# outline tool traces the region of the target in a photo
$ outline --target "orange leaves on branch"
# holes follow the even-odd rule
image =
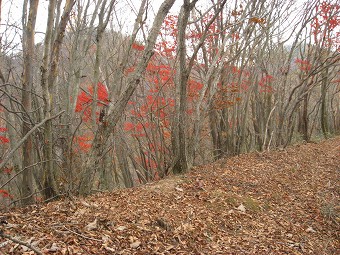
[[[193,99],[198,97],[199,93],[202,89],[203,88],[203,84],[192,79],[191,78],[188,82],[188,94],[189,100],[193,100]]]
[[[87,105],[93,102],[93,86],[89,86],[88,89],[89,92],[87,93],[84,91],[81,92],[78,96],[77,100],[76,107],[75,111],[78,112],[82,111],[85,107]],[[99,103],[98,101],[98,105],[101,105],[108,102],[108,93],[105,86],[101,83],[98,83],[98,92],[97,96]]]
[[[1,136],[0,134],[0,144],[2,144],[9,143],[10,141],[9,139],[4,136]],[[3,127],[0,127],[0,133],[3,133],[7,131],[7,128]]]
[[[242,14],[242,10],[241,12],[236,10],[234,10],[231,12],[231,16],[237,16]]]
[[[260,88],[260,92],[265,93],[272,93],[273,91],[273,86],[272,88],[271,84],[274,79],[274,77],[270,75],[264,75],[266,76],[262,77],[258,84],[259,84]]]
[[[174,58],[175,56],[177,43],[176,39],[178,31],[177,25],[178,17],[177,15],[168,15],[165,19],[161,28],[160,33],[159,42],[158,40],[155,46],[156,52],[161,56],[163,56],[169,58]]]
[[[124,122],[124,130],[126,131],[130,131],[134,130],[135,125],[134,124],[130,122],[126,122],[125,124]]]
[[[98,92],[97,96],[99,101],[98,104],[98,105],[102,105],[108,103],[108,92],[105,85],[99,82],[97,86],[98,86]],[[88,88],[91,95],[93,96],[93,86],[89,86],[89,88]]]
[[[239,97],[240,91],[240,90],[237,84],[235,83],[230,83],[232,84],[224,85],[220,84],[219,86],[219,90],[217,92],[214,97],[214,108],[219,110],[231,107],[242,100],[240,96]]]
[[[311,24],[313,34],[315,43],[321,42],[323,46],[328,47],[332,45],[337,44],[338,33],[339,29],[336,28],[340,26],[340,17],[338,13],[340,9],[340,4],[334,4],[329,1],[324,1],[320,4],[316,5],[315,10],[317,16],[313,20]]]
[[[147,122],[143,124],[139,122],[140,123],[135,124],[130,122],[126,122],[125,124],[124,122],[124,131],[129,132],[131,132],[131,136],[136,137],[142,137],[146,136],[145,132],[144,131],[149,128],[150,128],[151,124]]]
[[[94,89],[92,85],[88,87],[88,94],[84,91],[81,92],[78,96],[76,105],[75,112],[82,112],[83,110],[83,116],[82,116],[84,121],[88,121],[90,119],[91,113],[91,109],[90,104],[92,103],[93,99]],[[98,90],[97,97],[98,100],[97,105],[100,106],[106,105],[109,102],[108,97],[108,92],[105,85],[99,82],[97,86],[98,86]],[[99,111],[95,114],[99,116]]]
[[[267,21],[263,18],[253,17],[249,19],[249,21],[257,24],[263,24]]]
[[[133,43],[132,46],[133,49],[139,51],[143,51],[145,47],[146,46],[141,45],[137,43]]]
[[[214,108],[217,109],[222,109],[230,107],[234,105],[234,101],[228,100],[222,100],[218,99],[214,101]]]
[[[90,134],[86,134],[79,136],[75,137],[77,143],[81,151],[86,152],[88,152],[92,146],[92,144],[93,138],[94,138],[92,133]]]
[[[127,75],[135,71],[135,67],[134,66],[127,68],[125,71],[125,75]]]
[[[304,60],[297,58],[295,61],[295,62],[298,66],[298,68],[302,71],[303,71],[307,72],[311,70],[312,66],[309,61],[305,60]]]

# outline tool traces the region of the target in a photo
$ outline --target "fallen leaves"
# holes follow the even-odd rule
[[[130,245],[130,247],[134,249],[138,248],[141,244],[141,242],[137,240],[137,241],[132,242]]]
[[[173,177],[140,187],[101,194],[97,194],[84,199],[73,198],[72,204],[69,200],[17,209],[2,214],[0,218],[0,230],[8,234],[37,247],[46,254],[119,254],[123,255],[138,254],[276,254],[335,254],[339,248],[338,220],[340,215],[339,208],[339,172],[340,158],[334,156],[334,148],[339,147],[340,137],[317,144],[304,144],[277,151],[247,154],[221,160],[212,164],[196,167],[186,175]],[[31,250],[6,239],[0,238],[0,254],[33,254]]]

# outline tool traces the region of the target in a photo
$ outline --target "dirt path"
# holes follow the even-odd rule
[[[0,227],[5,233],[32,244],[46,254],[205,254],[276,254],[340,254],[340,136],[317,144],[303,144],[271,152],[246,154],[195,168],[185,176],[172,177],[155,183],[136,188],[95,195],[83,200],[54,202],[44,206],[40,205],[0,214],[7,217],[8,224]],[[4,239],[0,239],[0,252],[7,254],[33,254],[30,249],[26,250]]]

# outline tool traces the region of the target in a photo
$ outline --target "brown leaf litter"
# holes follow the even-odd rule
[[[283,149],[260,153],[256,152],[220,160],[212,164],[195,167],[186,175],[170,177],[158,182],[139,187],[94,195],[83,199],[57,201],[52,203],[21,208],[0,214],[8,223],[0,228],[6,234],[25,242],[38,249],[44,254],[118,254],[122,255],[139,254],[206,254],[210,255],[221,254],[317,254],[340,254],[340,210],[339,205],[340,181],[340,137],[318,143],[302,144]],[[31,249],[0,237],[0,254],[35,254]]]

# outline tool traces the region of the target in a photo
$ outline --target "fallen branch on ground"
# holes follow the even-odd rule
[[[43,253],[41,251],[30,244],[26,242],[19,240],[11,236],[4,233],[0,229],[0,236],[10,240],[15,243],[22,245],[32,250],[37,254],[39,255],[43,255]]]

